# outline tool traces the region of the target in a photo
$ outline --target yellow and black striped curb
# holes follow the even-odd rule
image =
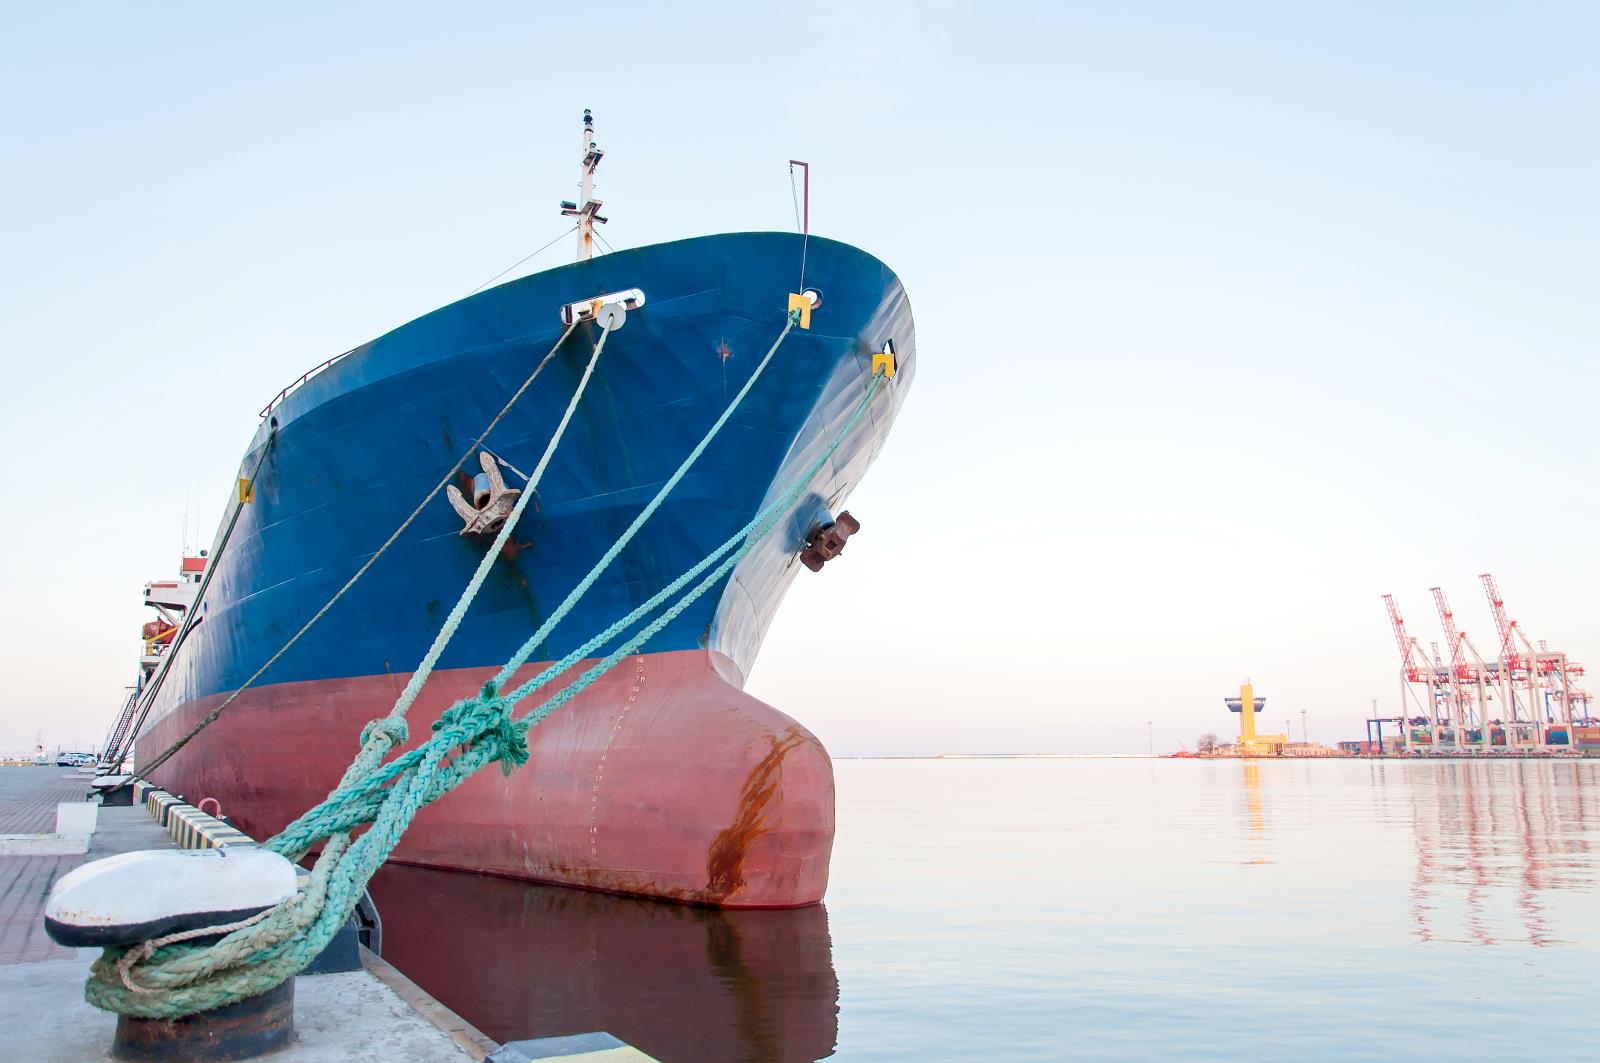
[[[222,820],[202,812],[166,791],[141,780],[134,784],[134,800],[144,805],[151,815],[182,848],[212,848],[254,846],[257,842]]]
[[[133,798],[135,803],[144,805],[151,815],[182,848],[223,848],[254,847],[260,843],[222,820],[204,813],[171,794],[143,780],[136,780],[133,786]],[[305,890],[310,872],[296,865],[298,889]]]

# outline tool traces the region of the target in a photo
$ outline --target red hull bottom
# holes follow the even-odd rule
[[[737,674],[721,656],[699,650],[632,656],[529,733],[530,762],[507,776],[489,767],[419,813],[392,858],[395,862],[460,870],[720,907],[780,908],[817,904],[825,892],[834,828],[834,792],[831,762],[818,740],[790,718],[745,693],[726,677]],[[327,795],[348,765],[363,725],[386,713],[409,676],[398,674],[270,685],[250,690],[158,772],[153,781],[193,802],[215,796],[232,821],[254,837],[267,838]],[[436,671],[408,716],[414,745],[430,734],[429,726],[448,705],[479,690],[493,668]],[[139,750],[152,754],[166,747],[226,696],[217,694],[172,711],[140,738]],[[535,675],[544,665],[529,665],[517,679]]]

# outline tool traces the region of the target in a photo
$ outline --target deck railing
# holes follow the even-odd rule
[[[332,357],[308,370],[295,380],[285,387],[260,411],[259,416],[264,419],[290,394],[306,383],[311,378],[340,360],[353,353],[355,348]]]

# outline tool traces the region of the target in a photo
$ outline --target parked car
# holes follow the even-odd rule
[[[97,758],[95,754],[78,752],[67,752],[63,751],[56,757],[56,765],[63,767],[73,767],[89,765],[97,764]]]

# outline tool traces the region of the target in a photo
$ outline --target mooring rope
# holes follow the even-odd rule
[[[198,586],[191,606],[185,613],[182,623],[168,645],[160,668],[145,691],[140,692],[143,702],[142,707],[136,707],[137,719],[132,722],[118,749],[108,759],[118,770],[126,759],[163,683],[181,646],[201,614],[201,609],[218,561],[225,554],[246,503],[241,492]],[[277,438],[278,430],[275,421],[269,428],[269,432],[247,482],[252,489]]]
[[[790,313],[783,329],[745,383],[730,401],[722,413],[678,467],[624,531],[532,636],[522,644],[491,681],[497,688],[503,686],[545,640],[549,634],[587,592],[602,573],[632,540],[718,435],[760,378],[798,321],[798,310]]]
[[[500,555],[528,504],[533,498],[551,459],[560,443],[587,387],[612,329],[608,324],[603,329],[578,384],[533,472],[492,544],[485,552],[468,584],[458,598],[418,667],[412,674],[388,715],[388,720],[401,720],[412,705],[459,626],[465,614]],[[386,748],[379,751],[379,756],[386,752]]]
[[[509,515],[415,673],[387,716],[371,723],[361,733],[361,747],[340,785],[369,773],[389,749],[407,739],[404,716],[446,646],[533,495],[533,490],[560,442],[589,383],[612,328],[605,327],[528,486]],[[202,963],[224,967],[238,965],[241,934],[252,939],[250,965],[266,962],[265,970],[276,970],[265,954],[314,924],[324,908],[328,882],[345,883],[346,878],[330,878],[347,849],[360,853],[371,831],[351,847],[347,834],[331,837],[314,869],[308,890],[271,910],[273,915],[234,929],[214,945],[191,950],[206,955]],[[175,1003],[159,979],[152,981],[143,971],[136,981],[131,971],[141,960],[126,961],[126,952],[107,950],[92,970],[86,994],[90,1002],[120,1013],[152,1017],[173,1017],[219,1006],[222,1000],[197,1007]],[[160,939],[135,946],[152,974],[162,968],[162,956],[182,947],[182,937],[164,943]],[[320,952],[320,946],[290,971],[291,975]],[[203,977],[204,969],[189,974],[178,986]],[[382,860],[381,856],[361,880],[361,890]],[[577,324],[575,319],[552,350],[552,355]],[[102,993],[110,993],[120,1003],[101,1002]],[[289,975],[282,976],[264,986],[268,988]],[[297,860],[306,855],[301,851],[290,858]],[[116,985],[109,980],[114,970]]]
[[[361,749],[336,790],[264,845],[294,861],[320,843],[324,844],[305,891],[211,944],[148,942],[129,949],[107,949],[94,965],[86,989],[87,1000],[101,1008],[140,1017],[171,1018],[208,1010],[262,993],[295,974],[319,954],[345,922],[369,880],[395,847],[417,811],[493,761],[506,773],[529,759],[525,733],[637,650],[731,572],[793,506],[859,422],[886,377],[876,368],[847,420],[822,451],[789,486],[724,543],[633,611],[508,695],[499,690],[521,665],[510,663],[478,693],[451,706],[433,726],[434,735],[421,746],[382,764],[383,753],[406,740],[404,711],[412,702],[402,694],[389,714],[363,729]],[[799,318],[795,311],[759,368],[680,467],[562,605],[566,611],[609,564],[720,431]],[[570,683],[519,719],[511,709],[699,579],[653,620]],[[530,492],[525,493],[486,557],[491,565]],[[483,581],[474,576],[451,615],[456,623]],[[530,652],[559,619],[553,616],[518,653]],[[454,628],[448,619],[434,645],[440,648]],[[352,832],[364,823],[371,826],[357,837]],[[130,963],[125,958],[132,951],[142,954]],[[425,664],[438,659],[432,648]]]
[[[731,570],[792,507],[855,426],[885,377],[878,373],[831,444],[803,471],[793,484],[728,539],[637,608],[501,699],[511,707],[539,690],[668,600],[714,564],[718,567],[671,610],[579,677],[575,682],[529,712],[517,724],[535,724],[569,701],[669,622]],[[325,802],[287,826],[278,837],[286,852],[309,851],[321,836],[345,831],[370,820],[381,806],[383,788],[422,759],[426,751],[420,747],[400,755],[365,778],[341,788]],[[462,761],[464,778],[482,764],[470,758]],[[331,809],[331,799],[336,796],[346,800],[343,808]],[[485,695],[494,684],[485,684]]]
[[[259,679],[332,609],[335,604],[362,578],[460,471],[468,460],[532,385],[575,329],[579,321],[575,318],[536,367],[434,487],[379,547],[317,612],[308,620],[263,664],[221,703],[147,765],[138,765],[133,775],[145,779],[207,727],[216,721],[225,710]],[[208,577],[218,561],[215,557],[208,568]],[[127,742],[130,749],[133,741],[131,735]],[[196,610],[201,599],[197,594]]]

